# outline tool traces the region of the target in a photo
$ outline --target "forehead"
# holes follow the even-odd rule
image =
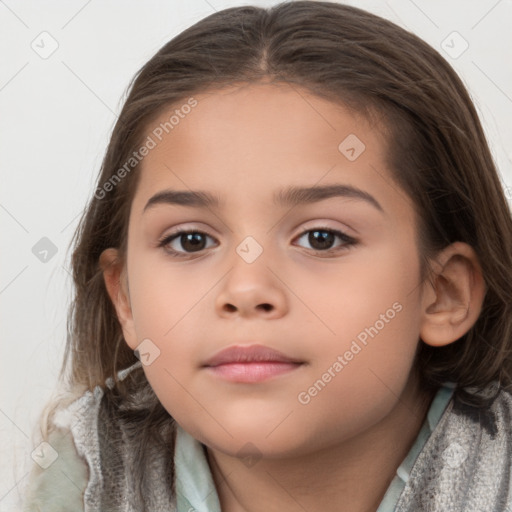
[[[133,208],[141,212],[150,196],[166,188],[185,190],[207,190],[220,197],[235,198],[243,203],[250,197],[256,201],[270,197],[276,190],[292,184],[310,186],[319,183],[343,183],[358,186],[363,184],[375,186],[375,165],[380,174],[387,173],[384,167],[386,140],[378,128],[370,126],[364,118],[351,112],[342,105],[318,97],[294,85],[284,84],[253,84],[234,86],[202,93],[166,109],[147,128],[146,136],[152,139],[154,146],[140,163],[141,178],[134,199]]]

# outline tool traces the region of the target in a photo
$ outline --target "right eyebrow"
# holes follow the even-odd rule
[[[158,204],[171,204],[194,207],[209,207],[218,208],[220,204],[219,198],[209,193],[201,191],[179,191],[167,189],[159,192],[154,195],[149,199],[144,208],[143,213],[147,210]]]

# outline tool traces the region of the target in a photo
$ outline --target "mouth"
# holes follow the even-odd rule
[[[289,373],[303,365],[305,361],[301,361],[289,357],[269,347],[261,345],[254,345],[246,346],[234,345],[217,353],[202,366],[217,377],[233,382],[255,383],[264,381],[274,377]]]

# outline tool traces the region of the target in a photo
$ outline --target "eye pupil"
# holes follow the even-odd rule
[[[334,241],[334,234],[330,232],[326,231],[315,230],[310,232],[309,237],[309,243],[316,249],[322,249],[329,248]],[[318,244],[319,242],[319,246],[317,245],[315,248],[315,244]]]
[[[203,235],[200,233],[195,232],[191,233],[181,234],[181,244],[184,249],[188,251],[188,250],[195,251],[203,249],[205,243]],[[191,245],[187,248],[188,243]]]

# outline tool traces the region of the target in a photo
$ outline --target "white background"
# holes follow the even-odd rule
[[[87,199],[91,196],[108,138],[129,82],[136,71],[164,44],[182,30],[218,9],[247,4],[234,0],[140,1],[84,0],[36,2],[6,0],[0,2],[0,156],[1,186],[0,190],[1,256],[0,291],[2,354],[0,361],[0,426],[1,438],[0,511],[18,510],[18,483],[24,485],[31,463],[32,433],[42,407],[54,389],[63,354],[67,309],[71,294],[68,246]],[[508,197],[512,197],[512,30],[512,0],[396,0],[382,1],[359,0],[346,3],[364,8],[389,19],[420,36],[442,53],[462,77],[475,101],[494,154]],[[449,57],[441,43],[456,30],[470,46],[457,58]],[[30,47],[39,43],[45,30],[58,42],[58,49],[45,60]],[[33,254],[32,248],[44,236],[57,247],[57,253],[44,264]],[[456,51],[464,41],[457,36],[451,36]],[[274,1],[256,2],[252,5],[267,6],[278,3]]]

